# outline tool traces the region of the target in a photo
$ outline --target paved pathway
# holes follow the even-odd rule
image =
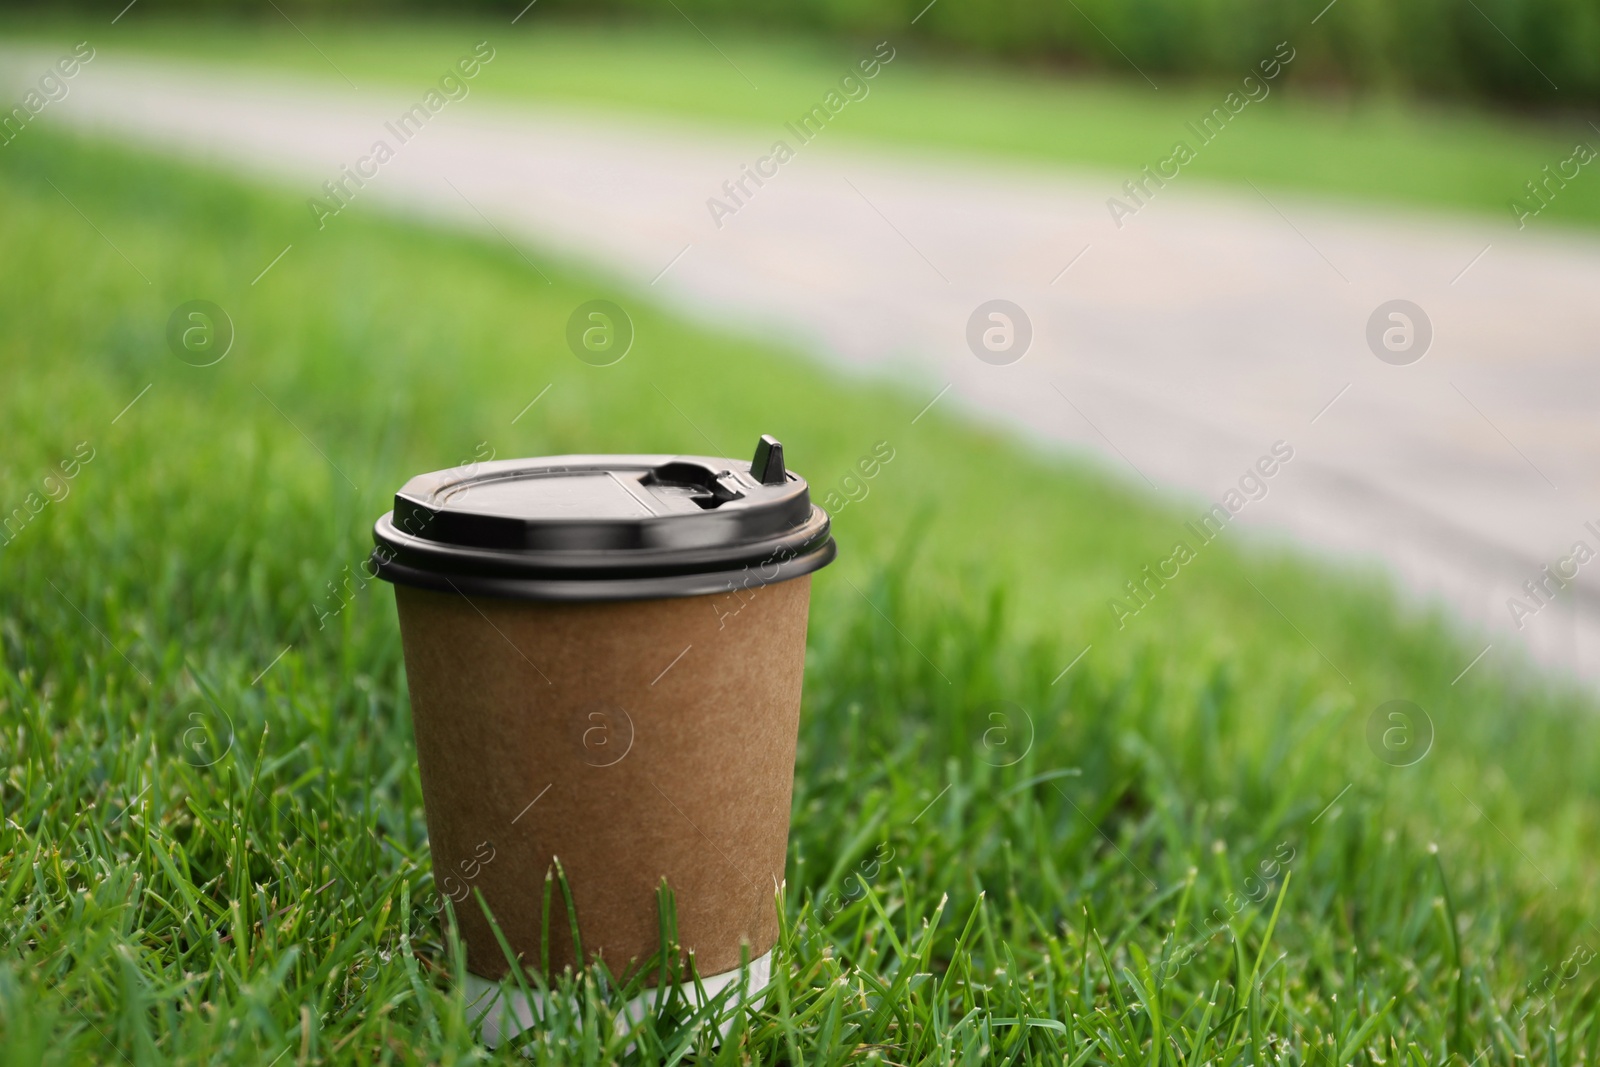
[[[499,107],[477,96],[449,105],[403,146],[384,127],[421,95],[312,86],[218,69],[164,67],[102,56],[40,120],[97,129],[303,188],[307,197],[382,138],[399,148],[354,203],[424,213],[560,250],[720,326],[752,330],[839,361],[901,375],[943,406],[1094,453],[1123,476],[1187,495],[1198,517],[1281,439],[1295,454],[1268,482],[1269,494],[1242,509],[1237,525],[1282,533],[1332,553],[1382,561],[1414,592],[1446,600],[1500,657],[1522,644],[1543,660],[1600,678],[1600,562],[1584,569],[1571,589],[1514,628],[1507,602],[1523,584],[1581,540],[1600,553],[1600,456],[1599,399],[1600,242],[1540,227],[1336,209],[1270,191],[1215,192],[1182,174],[1118,229],[1105,204],[1131,175],[1059,172],[920,156],[808,143],[718,229],[705,202],[787,131],[732,132],[567,110]],[[1403,367],[1378,360],[1364,337],[1375,307],[1397,297],[1425,308],[1435,336],[1424,359]],[[970,314],[994,297],[1023,307],[1035,333],[1027,356],[1007,366],[979,361],[964,339]]]

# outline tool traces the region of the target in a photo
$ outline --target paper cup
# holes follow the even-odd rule
[[[783,468],[781,446],[765,437],[753,463],[701,457],[591,456],[498,462],[420,476],[408,483],[375,530],[377,573],[395,583],[436,886],[453,904],[472,974],[493,981],[509,968],[483,905],[524,967],[554,971],[599,958],[618,976],[631,974],[662,947],[658,889],[665,883],[675,902],[676,936],[702,976],[723,978],[746,960],[763,961],[777,940],[776,892],[783,881],[811,574],[836,554],[826,514],[810,503],[806,482]],[[573,943],[565,898],[548,876],[558,860],[570,887],[582,951]]]

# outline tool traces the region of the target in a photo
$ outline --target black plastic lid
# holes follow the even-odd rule
[[[811,503],[807,483],[784,467],[782,444],[763,435],[752,462],[693,456],[641,455],[566,456],[489,462],[418,475],[396,493],[394,510],[377,520],[372,561],[379,576],[392,582],[437,590],[534,600],[619,600],[702,595],[782,581],[818,570],[837,555],[826,512]]]

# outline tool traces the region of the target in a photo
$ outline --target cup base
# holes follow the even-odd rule
[[[468,972],[465,979],[469,1018],[482,1023],[482,1040],[491,1049],[535,1026],[545,1010],[546,996],[534,990],[525,996],[519,990]],[[748,1004],[770,981],[773,953],[769,952],[750,961],[747,968],[739,968],[700,979],[699,987],[685,986],[685,993],[696,1006],[701,1006],[735,984],[743,985],[741,991],[726,1001],[718,1028],[726,1037],[732,1026],[735,1011]],[[625,1033],[641,1020],[656,996],[656,990],[650,989],[629,1000],[618,1013],[616,1024],[619,1032]]]

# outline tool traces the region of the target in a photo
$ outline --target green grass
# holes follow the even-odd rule
[[[817,578],[777,988],[719,1052],[681,1013],[653,1016],[629,1039],[597,1007],[622,995],[596,973],[563,979],[586,1009],[559,1012],[531,1049],[541,1062],[695,1062],[1489,1064],[1590,1062],[1598,1057],[1595,900],[1600,736],[1592,702],[1495,653],[1452,685],[1478,648],[1434,616],[1401,610],[1378,581],[1217,540],[1123,630],[1106,605],[1143,566],[1167,555],[1191,510],[1141,496],[1067,457],[1042,455],[933,411],[911,425],[932,392],[832,376],[771,342],[688,327],[641,296],[533,253],[550,284],[501,243],[389,223],[357,207],[315,234],[294,191],[266,191],[38,130],[0,154],[1,517],[56,492],[0,549],[0,943],[0,1047],[11,1062],[522,1062],[478,1049],[455,983],[460,955],[437,921],[393,605],[382,584],[356,591],[324,627],[336,586],[370,547],[369,525],[407,475],[471,459],[485,441],[500,457],[580,450],[743,453],[766,431],[822,492],[883,440],[896,456],[836,520],[841,559]],[[624,303],[638,327],[634,351],[609,369],[579,363],[561,340],[569,311],[596,295]],[[222,363],[195,369],[168,353],[162,336],[172,308],[197,297],[225,306],[239,337]],[[1414,767],[1389,767],[1366,744],[1368,716],[1392,697],[1420,703],[1437,729],[1432,751]],[[83,442],[94,452],[63,491],[46,477]],[[997,735],[992,700],[1023,709]],[[291,240],[295,249],[257,284],[250,281]]]
[[[687,27],[603,27],[542,20],[536,7],[522,21],[318,23],[297,19],[305,37],[278,18],[258,24],[171,22],[131,13],[115,26],[15,20],[8,35],[62,47],[87,37],[106,56],[138,51],[234,66],[241,63],[286,70],[346,91],[342,74],[360,86],[383,84],[422,91],[477,41],[490,40],[498,54],[472,87],[479,98],[579,105],[734,126],[763,148],[884,38],[898,49],[894,61],[873,80],[869,97],[847,106],[824,134],[834,143],[943,150],[993,160],[1085,166],[1107,171],[1108,196],[1144,166],[1168,158],[1175,140],[1196,141],[1184,127],[1217,107],[1255,62],[1242,64],[1237,76],[1209,83],[1162,78],[1156,91],[1130,69],[1124,79],[1067,75],[1047,70],[954,62],[890,32],[849,44],[794,37],[777,40],[709,26],[715,47]],[[1511,224],[1510,199],[1525,196],[1524,184],[1571,157],[1576,141],[1600,146],[1600,133],[1577,117],[1488,112],[1379,95],[1330,96],[1311,86],[1290,84],[1294,63],[1263,103],[1250,105],[1184,172],[1186,183],[1243,186],[1243,181],[1335,198],[1481,213]],[[1600,179],[1586,167],[1529,226],[1538,229],[1600,222]]]

